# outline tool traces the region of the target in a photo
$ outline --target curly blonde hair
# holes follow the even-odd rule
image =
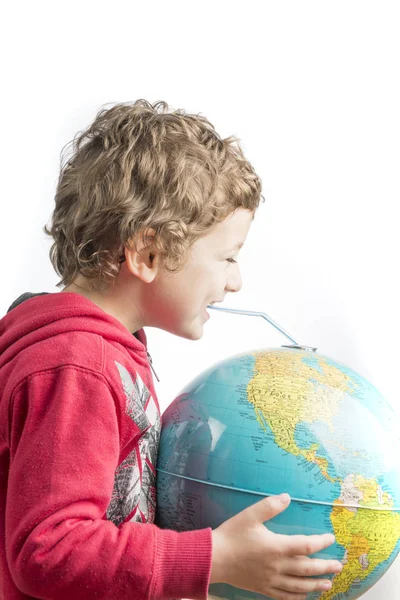
[[[182,267],[190,245],[216,224],[240,207],[254,212],[261,201],[261,182],[250,163],[246,160],[236,137],[222,139],[208,120],[199,114],[188,114],[182,110],[169,111],[168,104],[162,101],[151,104],[143,99],[132,103],[124,103],[101,109],[94,121],[85,131],[78,133],[61,153],[61,168],[50,225],[43,230],[55,240],[50,249],[50,259],[61,280],[57,286],[68,285],[81,273],[93,283],[110,284],[118,274],[126,247],[135,247],[139,239],[146,242],[146,232],[150,228],[155,231],[154,242],[167,269],[174,272]],[[72,154],[68,159],[65,152],[72,147]]]

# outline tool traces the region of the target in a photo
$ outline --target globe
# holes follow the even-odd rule
[[[376,389],[361,376],[346,366],[325,356],[301,348],[283,347],[240,354],[222,361],[201,374],[185,388],[164,413],[157,467],[157,523],[161,527],[182,531],[216,526],[266,496],[288,492],[292,499],[288,509],[266,524],[271,531],[284,534],[316,534],[330,532],[335,535],[336,543],[315,556],[340,560],[344,566],[340,574],[331,577],[333,585],[330,591],[309,594],[309,598],[324,600],[347,600],[359,598],[382,577],[400,550],[400,453],[399,430],[394,412]],[[210,595],[231,600],[254,600],[266,597],[223,584],[215,584],[210,587]]]

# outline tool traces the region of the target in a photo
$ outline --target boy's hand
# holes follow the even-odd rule
[[[286,494],[279,496],[273,496],[256,503],[225,522],[213,531],[213,551],[210,583],[226,583],[237,587],[266,595],[277,600],[305,600],[308,593],[315,591],[325,591],[331,588],[331,582],[327,579],[315,579],[311,577],[341,572],[342,565],[339,561],[312,559],[308,556],[328,547],[335,542],[332,534],[314,535],[295,535],[291,536],[276,534],[268,530],[263,523],[284,511],[290,503],[290,497]]]

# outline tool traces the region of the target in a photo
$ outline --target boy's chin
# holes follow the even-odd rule
[[[201,339],[203,337],[204,329],[204,325],[198,321],[195,321],[189,325],[185,327],[183,326],[175,331],[169,331],[172,333],[182,338],[194,341]]]
[[[199,325],[201,326],[193,327],[179,334],[178,335],[183,338],[194,341],[201,339],[203,335],[203,326]]]
[[[203,337],[205,321],[201,318],[197,317],[191,321],[189,320],[185,322],[176,323],[168,323],[153,325],[154,327],[162,329],[176,336],[186,339],[194,341],[201,339]]]
[[[203,331],[201,328],[201,331],[199,331],[196,333],[193,332],[184,337],[187,339],[194,341],[201,339],[203,336]]]

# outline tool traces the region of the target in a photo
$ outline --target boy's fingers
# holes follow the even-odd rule
[[[292,557],[294,558],[287,559],[287,563],[283,566],[282,571],[287,573],[289,575],[305,577],[320,576],[318,575],[332,574],[341,572],[343,565],[338,561],[331,560],[313,559],[304,556]]]
[[[278,496],[271,496],[259,501],[245,509],[233,518],[242,520],[242,526],[245,527],[250,524],[254,524],[254,522],[263,523],[273,518],[285,510],[288,506],[290,502],[290,496],[287,494],[282,494]]]
[[[289,576],[281,579],[279,583],[279,587],[286,592],[301,594],[307,594],[312,592],[321,591],[328,591],[332,586],[332,582],[326,579],[319,579],[296,577],[289,577]]]
[[[335,537],[331,534],[323,534],[321,535],[310,535],[308,536],[302,535],[282,536],[282,541],[285,547],[285,552],[287,555],[308,556],[320,551],[332,545],[335,541]]]
[[[308,594],[302,594],[287,592],[285,592],[280,589],[273,588],[268,592],[268,596],[278,600],[307,600]]]
[[[246,518],[250,517],[252,520],[256,520],[261,523],[268,521],[284,511],[290,505],[290,496],[287,494],[282,494],[278,496],[271,496],[256,503],[243,511],[246,514]]]

